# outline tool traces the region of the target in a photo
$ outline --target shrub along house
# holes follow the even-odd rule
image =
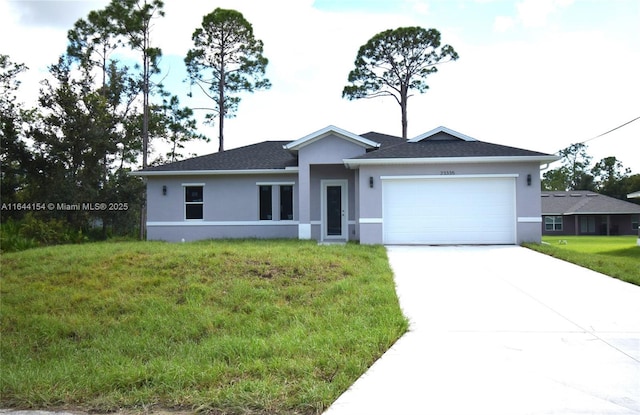
[[[545,191],[541,193],[542,203],[543,225],[543,234],[548,235],[634,235],[638,233],[638,226],[640,219],[640,205],[617,199],[590,191]]]
[[[174,241],[216,238],[287,238],[314,239],[322,242],[355,240],[367,244],[513,244],[529,241],[538,242],[541,237],[541,223],[539,166],[556,160],[556,156],[517,148],[483,142],[441,126],[410,140],[372,132],[360,136],[331,125],[294,141],[270,141],[145,169],[132,173],[147,179],[147,239]]]

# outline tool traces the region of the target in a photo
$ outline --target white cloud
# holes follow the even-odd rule
[[[573,2],[573,0],[524,0],[516,5],[519,20],[521,21],[524,27],[530,28],[541,27],[546,25],[548,19],[551,14],[560,8],[564,8],[570,6]]]
[[[512,17],[506,16],[497,16],[494,21],[494,31],[501,33],[505,32],[511,29],[515,26],[515,21]]]
[[[407,0],[411,7],[411,10],[416,13],[422,15],[428,15],[430,11],[430,8],[428,2],[423,0]]]
[[[25,26],[42,26],[58,28],[66,30],[72,26],[78,18],[84,17],[92,10],[100,9],[109,3],[105,0],[86,0],[80,1],[46,0],[23,0],[21,1],[9,1],[8,3],[13,9],[20,23]]]

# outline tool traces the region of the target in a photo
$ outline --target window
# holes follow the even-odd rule
[[[580,233],[595,233],[596,231],[596,224],[595,217],[591,216],[586,217],[582,216],[584,217],[580,217]]]
[[[293,220],[293,186],[289,185],[280,186],[280,220]]]
[[[185,219],[203,219],[203,185],[186,185],[185,188]]]
[[[258,200],[259,220],[265,220],[284,221],[286,220],[294,220],[293,183],[263,182],[258,184]]]
[[[260,185],[259,188],[259,210],[260,220],[272,220],[273,217],[272,212],[272,185]]]
[[[632,229],[634,230],[638,230],[639,229],[640,219],[640,215],[632,215],[631,218]]]
[[[548,231],[562,231],[562,216],[545,216],[545,230]]]

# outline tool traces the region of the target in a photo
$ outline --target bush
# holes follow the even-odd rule
[[[10,252],[21,251],[41,246],[34,238],[27,238],[20,235],[20,224],[10,219],[3,224],[0,224],[0,252]]]
[[[36,218],[33,214],[28,213],[22,221],[16,222],[10,219],[6,223],[2,225],[0,248],[3,252],[19,251],[45,245],[53,245],[75,243],[82,243],[89,240],[81,231],[72,229],[68,223],[59,219],[54,219],[44,220]]]

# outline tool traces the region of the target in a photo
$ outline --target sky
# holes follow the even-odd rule
[[[151,44],[162,49],[163,84],[174,94],[181,96],[181,104],[196,108],[211,105],[195,88],[191,99],[183,59],[192,46],[191,35],[205,16],[217,7],[238,9],[253,26],[255,37],[264,41],[264,54],[269,60],[266,75],[272,83],[271,89],[243,95],[235,118],[225,120],[225,149],[229,149],[267,140],[295,140],[331,124],[356,134],[373,131],[401,136],[400,107],[391,97],[348,101],[341,94],[359,48],[380,31],[406,26],[436,28],[442,35],[442,43],[452,45],[459,55],[459,60],[441,65],[438,72],[428,77],[429,90],[408,99],[408,134],[411,138],[441,125],[483,141],[550,153],[585,140],[593,163],[611,155],[640,175],[640,119],[605,135],[599,136],[640,116],[640,0],[205,0],[165,0],[165,17],[153,23]],[[39,81],[47,77],[47,69],[67,49],[66,33],[77,20],[107,5],[105,0],[0,0],[0,53],[9,55],[12,61],[26,64],[31,69],[21,76],[20,98],[28,105],[37,99]],[[200,124],[199,131],[211,138],[211,142],[188,145],[187,152],[199,155],[217,152],[217,127]]]

